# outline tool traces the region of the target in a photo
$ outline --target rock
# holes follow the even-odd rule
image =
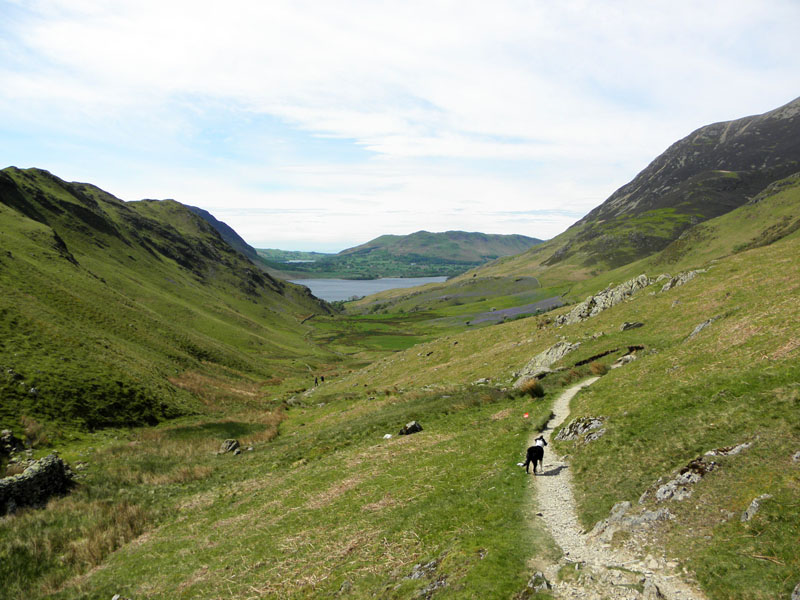
[[[794,589],[791,596],[791,600],[800,600],[800,583],[798,583]]]
[[[436,559],[424,564],[417,564],[412,567],[412,572],[403,579],[416,580],[435,572],[439,562],[437,559]]]
[[[22,440],[16,438],[10,430],[3,430],[0,433],[0,456],[7,456],[23,450],[24,446]]]
[[[219,454],[223,454],[229,452],[234,452],[240,448],[240,444],[238,440],[232,439],[227,439],[223,441],[220,449]]]
[[[795,453],[792,458],[793,460],[793,462],[800,462],[800,451],[799,451]]]
[[[647,578],[644,583],[642,598],[645,600],[661,600],[665,598],[665,597],[655,583],[649,578]]]
[[[717,463],[713,461],[708,462],[702,457],[692,461],[685,467],[680,470],[677,476],[658,488],[655,493],[656,501],[675,500],[683,500],[691,496],[692,492],[691,486],[701,480],[707,473],[712,471],[717,467]]]
[[[728,456],[737,455],[744,450],[748,449],[752,446],[752,442],[746,442],[735,446],[724,447],[711,450],[705,453],[705,456]]]
[[[623,366],[630,363],[637,359],[637,356],[632,353],[628,354],[622,356],[615,361],[612,366],[616,368]]]
[[[662,286],[661,292],[665,292],[676,287],[678,287],[690,281],[699,274],[707,272],[705,269],[699,269],[678,274],[670,279],[667,283]]]
[[[720,317],[713,317],[701,323],[695,327],[695,328],[687,338],[686,342],[694,337],[704,329],[710,325]]]
[[[605,417],[598,417],[585,416],[577,418],[570,422],[566,428],[562,428],[554,439],[561,441],[576,440],[586,435],[583,441],[587,443],[599,438],[605,433],[605,429],[602,429]],[[587,435],[589,432],[597,429],[591,436]]]
[[[620,331],[624,331],[637,328],[644,326],[644,322],[627,322],[627,321],[622,323],[620,327]]]
[[[408,435],[423,431],[421,424],[417,421],[412,421],[408,423],[400,430],[399,435]]]
[[[393,435],[388,433],[383,436],[383,439],[392,439]]]
[[[527,583],[527,587],[534,592],[543,592],[552,589],[552,586],[543,573],[536,571]]]
[[[562,358],[568,353],[573,351],[580,346],[580,342],[572,343],[565,341],[559,341],[551,347],[532,358],[523,369],[513,387],[518,390],[528,381],[551,372],[550,366]]]
[[[124,597],[119,594],[115,594],[112,598],[111,600],[128,600],[128,598]]]
[[[490,379],[486,378],[481,378],[472,383],[474,384],[472,385],[485,385],[490,383]]]
[[[608,518],[597,523],[592,530],[589,535],[598,538],[601,542],[610,543],[613,539],[614,533],[621,530],[641,529],[655,522],[670,520],[673,516],[666,507],[655,511],[644,511],[634,514],[630,514],[631,502],[625,501],[614,505]]]
[[[234,449],[233,452],[234,455],[239,455],[243,452],[242,451],[240,447],[238,447]]]
[[[568,313],[558,316],[555,320],[556,326],[570,325],[592,317],[632,296],[635,292],[648,286],[651,281],[643,274],[612,288],[610,286],[598,294],[587,298]]]
[[[762,494],[753,500],[747,509],[743,513],[740,518],[741,522],[746,522],[751,520],[758,512],[760,509],[762,501],[773,498],[771,494]]]
[[[0,479],[0,515],[15,512],[18,507],[25,506],[43,506],[52,496],[66,494],[74,484],[71,469],[56,455],[52,454],[27,466],[22,474]]]

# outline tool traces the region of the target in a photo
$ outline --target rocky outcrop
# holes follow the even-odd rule
[[[620,327],[620,331],[626,331],[632,329],[638,328],[644,326],[644,322],[627,322],[627,321],[622,323]]]
[[[707,272],[705,269],[699,269],[681,273],[671,278],[661,287],[661,292],[665,292],[676,287],[678,287],[686,283],[691,280],[699,274]]]
[[[631,515],[631,502],[624,501],[616,504],[612,507],[609,517],[597,523],[589,535],[609,544],[617,531],[629,531],[646,527],[656,522],[669,520],[674,518],[667,508],[662,508],[655,511],[642,511]]]
[[[549,367],[561,359],[568,353],[573,351],[580,346],[580,342],[572,343],[565,341],[559,341],[551,347],[532,358],[519,374],[518,378],[513,387],[518,390],[528,381],[532,379],[538,378],[545,374],[552,372]]]
[[[635,292],[649,285],[650,281],[646,275],[642,274],[615,287],[609,287],[597,294],[589,297],[566,314],[558,316],[555,321],[556,326],[568,325],[580,322],[596,315],[631,297]]]
[[[720,317],[713,317],[706,320],[695,327],[695,328],[686,339],[686,341],[690,340],[693,338],[703,330],[710,325]]]
[[[28,506],[43,506],[52,496],[65,494],[73,485],[72,473],[67,465],[54,453],[27,467],[22,474],[0,479],[0,515],[15,512],[19,507]]]
[[[674,478],[659,486],[655,492],[655,498],[657,502],[669,500],[676,500],[680,501],[690,497],[693,492],[693,486],[698,482],[707,474],[717,468],[717,463],[713,461],[708,461],[703,456],[692,461],[682,468]],[[645,492],[638,502],[643,503],[648,493],[649,492]]]
[[[603,435],[607,431],[603,427],[604,417],[581,416],[570,422],[568,426],[560,430],[555,439],[561,441],[579,440],[582,439],[584,443],[588,443],[597,439]]]
[[[760,510],[761,504],[764,501],[772,498],[772,494],[763,494],[752,500],[752,501],[748,507],[743,513],[740,518],[741,522],[746,522],[751,520],[758,512]]]

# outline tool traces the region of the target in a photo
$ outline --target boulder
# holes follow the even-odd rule
[[[644,326],[644,322],[627,322],[627,321],[622,323],[620,327],[620,331],[624,331],[637,328]]]
[[[552,589],[552,586],[543,573],[537,571],[529,580],[526,587],[530,589],[534,592],[544,592]]]
[[[240,444],[238,440],[232,439],[225,439],[221,445],[219,453],[222,454],[229,452],[235,452],[240,449]]]
[[[558,326],[574,324],[594,316],[632,296],[635,292],[651,284],[647,275],[642,274],[615,287],[609,287],[597,294],[588,297],[569,312],[556,318],[555,323]]]
[[[18,507],[27,506],[43,506],[52,496],[65,494],[74,485],[71,470],[56,454],[52,454],[27,466],[22,474],[0,479],[0,515],[15,512]]]
[[[762,502],[773,497],[769,494],[763,494],[752,500],[749,506],[743,513],[740,518],[741,522],[745,522],[749,521],[757,514],[760,509]]]
[[[800,583],[798,583],[794,589],[791,596],[791,600],[800,600]]]
[[[550,366],[564,357],[567,353],[571,352],[580,347],[580,342],[572,343],[565,341],[559,341],[551,347],[532,358],[523,369],[513,387],[518,390],[528,381],[551,372]]]
[[[423,431],[421,424],[415,420],[408,423],[400,430],[399,435],[408,435]]]

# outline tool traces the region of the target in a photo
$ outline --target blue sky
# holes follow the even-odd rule
[[[765,112],[800,96],[800,55],[797,51],[798,0],[661,2],[585,1],[402,2],[202,1],[0,0],[0,166],[42,167],[67,180],[91,182],[125,200],[168,197],[209,210],[257,247],[337,251],[380,235],[456,229],[552,238],[631,179],[672,142],[705,124]]]

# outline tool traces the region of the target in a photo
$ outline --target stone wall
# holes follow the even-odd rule
[[[15,512],[17,508],[25,506],[43,506],[51,496],[65,494],[73,485],[72,474],[68,466],[54,453],[29,466],[22,474],[0,479],[0,515]]]

